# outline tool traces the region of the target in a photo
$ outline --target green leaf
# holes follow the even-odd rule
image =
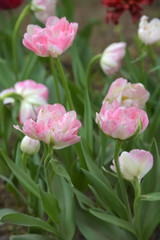
[[[65,168],[64,168],[62,164],[59,164],[57,160],[51,159],[50,162],[55,173],[60,176],[64,177],[70,184],[72,187],[73,185],[71,179]]]
[[[40,192],[40,194],[43,206],[45,211],[51,219],[53,222],[58,223],[59,221],[60,211],[57,200],[49,193],[45,192],[39,188]]]
[[[55,197],[57,199],[61,212],[59,224],[60,230],[61,236],[62,234],[62,239],[68,240],[72,240],[75,230],[75,225],[74,206],[74,196],[70,185],[66,181],[63,177],[59,176],[55,176],[54,180],[54,184],[53,188]]]
[[[91,157],[86,148],[84,144],[83,145],[81,141],[81,145],[83,153],[85,158],[86,164],[90,173],[94,175],[100,180],[107,186],[111,189],[111,186],[109,182],[102,172],[95,163],[94,161]]]
[[[94,216],[90,213],[86,211],[84,211],[77,206],[76,209],[76,222],[78,227],[80,231],[87,240],[128,240],[132,240],[132,237],[130,233],[126,232],[124,232],[124,230],[117,227],[107,222],[103,221],[98,218]]]
[[[32,69],[33,69],[36,62],[38,58],[38,57],[35,53],[31,52],[26,60],[24,66],[23,64],[23,68],[21,72],[21,78],[20,76],[21,81],[29,78],[31,71],[32,73]]]
[[[0,60],[0,85],[4,87],[2,88],[8,88],[14,85],[15,79],[15,77],[12,71],[9,67],[9,66],[5,60],[1,59]]]
[[[10,171],[5,161],[1,155],[0,153],[0,175],[7,176],[11,175],[10,174]]]
[[[154,162],[153,167],[149,173],[143,179],[141,188],[142,190],[142,195],[148,195],[148,191],[151,195],[153,194],[154,196],[148,196],[148,200],[147,198],[142,199],[140,203],[139,209],[140,219],[142,225],[142,229],[143,235],[145,239],[149,239],[152,234],[159,223],[160,221],[159,213],[160,211],[160,203],[156,200],[152,200],[153,198],[156,199],[158,198],[157,192],[159,191],[160,187],[160,182],[156,180],[159,178],[160,174],[160,158],[159,154],[158,147],[156,140],[154,139],[151,144],[149,151],[153,154]]]
[[[106,205],[107,206],[111,209],[113,213],[122,217],[126,219],[127,219],[127,213],[125,208],[123,204],[112,190],[107,187],[102,181],[95,176],[83,169],[82,170],[87,177],[90,181],[103,201]]]
[[[15,165],[15,163],[11,160],[10,159],[7,155],[3,150],[0,150],[0,151],[2,154],[8,166],[16,177],[17,177],[20,182],[26,189],[37,197],[40,198],[40,196],[39,192],[38,187],[34,181],[25,173],[22,169]]]
[[[15,186],[10,179],[9,179],[4,176],[0,175],[0,178],[7,182],[12,188],[15,193],[24,201],[24,203],[28,204],[28,201],[27,200],[23,195]]]
[[[57,234],[51,225],[50,225],[46,222],[38,218],[33,217],[26,214],[16,212],[11,209],[4,209],[0,210],[0,221],[3,223],[17,224],[16,225],[31,227],[31,226],[40,228],[41,229],[45,230],[54,234]]]
[[[153,192],[155,193],[150,193],[143,195],[141,195],[139,200],[142,201],[160,201],[160,192]]]
[[[74,44],[74,47],[72,49],[72,65],[73,73],[75,81],[78,86],[84,87],[85,83],[85,73],[80,59],[79,56],[77,49],[77,48]]]
[[[45,236],[40,235],[36,234],[25,234],[23,235],[15,235],[10,237],[9,240],[51,240],[51,239]]]
[[[85,94],[84,111],[84,123],[85,133],[85,137],[92,152],[93,150],[93,135],[94,137],[93,131],[93,127],[92,112],[91,105],[88,92],[88,88],[86,86],[85,88]]]
[[[90,210],[91,214],[92,214],[98,218],[104,221],[112,224],[122,228],[134,234],[135,236],[136,234],[136,233],[134,229],[131,224],[124,220],[114,216],[108,214],[104,212],[99,212],[94,210]]]
[[[87,209],[89,206],[90,208],[94,206],[94,202],[89,198],[81,192],[76,189],[74,189],[74,192],[78,201],[80,206],[81,206],[82,209]]]

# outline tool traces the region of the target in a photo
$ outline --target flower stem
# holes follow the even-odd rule
[[[119,162],[119,154],[122,143],[122,141],[118,140],[117,140],[116,144],[114,157],[117,173],[120,187],[124,203],[125,203],[127,210],[128,216],[128,218],[131,222],[132,218],[131,211],[128,198],[124,183],[121,172]]]
[[[58,103],[61,103],[60,94],[59,90],[58,81],[55,68],[53,60],[52,56],[51,58],[50,56],[49,60],[52,73],[54,81],[55,89],[56,87],[56,92]]]
[[[72,109],[74,109],[74,105],[72,100],[70,92],[66,78],[61,64],[59,58],[55,58],[55,61],[57,65],[61,78],[63,86],[65,90],[67,98],[69,104],[69,108]]]
[[[16,77],[16,81],[18,77],[18,75],[17,77],[18,73],[18,67],[17,52],[17,37],[20,26],[25,16],[26,16],[30,9],[30,4],[28,4],[23,10],[20,15],[19,18],[18,18],[13,31],[12,44],[12,48],[13,64],[14,70]]]
[[[136,231],[137,233],[137,237],[139,240],[143,240],[141,233],[140,222],[138,210],[139,206],[139,198],[141,194],[141,189],[140,184],[137,178],[135,177],[133,184],[134,189],[135,193],[134,206],[134,215],[135,219],[134,219]]]
[[[87,68],[86,81],[87,88],[89,88],[90,80],[90,76],[92,67],[96,61],[97,61],[101,58],[102,54],[98,54],[94,56],[89,63]]]

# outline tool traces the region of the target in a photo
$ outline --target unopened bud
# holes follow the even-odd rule
[[[27,136],[26,136],[22,139],[20,147],[22,152],[23,152],[30,155],[34,154],[38,152],[40,147],[40,141],[36,140],[33,139]]]

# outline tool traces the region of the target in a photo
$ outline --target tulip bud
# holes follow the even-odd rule
[[[5,10],[15,8],[22,4],[23,0],[0,0],[0,9],[5,9],[3,10],[7,9]]]
[[[143,150],[135,149],[129,152],[122,152],[119,158],[119,162],[120,168],[123,178],[124,178],[129,181],[133,181],[135,177],[139,180],[139,183],[143,177],[149,172],[153,165],[153,157],[151,153],[147,151]],[[111,169],[115,172],[117,172],[115,164],[113,159],[113,164],[111,167]]]
[[[110,45],[105,49],[103,53],[100,61],[100,65],[105,74],[110,75],[112,75],[120,69],[121,65],[121,61],[123,58],[125,54],[126,43],[124,42],[120,42],[118,43],[114,43]]]
[[[160,40],[160,20],[157,18],[152,19],[149,23],[148,21],[148,17],[146,16],[142,16],[140,20],[138,32],[139,37],[144,44],[149,45],[155,43]]]
[[[39,150],[40,146],[40,142],[37,140],[35,140],[27,136],[26,136],[22,139],[20,147],[22,152],[27,153],[25,154],[31,155],[36,154]]]
[[[56,6],[57,0],[32,0],[31,10],[34,11],[35,15],[36,18],[41,22],[45,24],[48,17],[56,15],[55,14],[56,10]]]

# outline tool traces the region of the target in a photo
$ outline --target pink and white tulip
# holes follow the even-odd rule
[[[119,70],[121,66],[121,62],[123,58],[125,55],[126,43],[124,42],[117,42],[119,43],[114,43],[108,46],[104,51],[100,60],[100,65],[103,71],[106,75],[112,75],[118,71],[120,71]]]
[[[72,111],[66,112],[65,108],[60,104],[54,104],[52,105],[48,105],[40,107],[38,113],[37,117],[37,121],[33,121],[32,119],[26,120],[23,125],[22,130],[18,126],[14,126],[14,127],[22,132],[26,135],[34,139],[42,141],[46,143],[47,144],[52,144],[54,149],[61,149],[76,143],[80,141],[80,136],[77,136],[78,130],[81,126],[81,124],[79,120],[77,120],[75,111]]]
[[[135,177],[139,180],[139,183],[143,177],[150,171],[153,165],[153,157],[151,153],[147,151],[143,150],[135,149],[128,152],[122,152],[119,158],[119,162],[120,168],[123,178],[129,181],[133,181]],[[113,165],[111,165],[111,169],[115,172],[117,172],[114,160],[113,161]]]
[[[39,151],[40,147],[40,142],[37,140],[30,138],[27,136],[26,136],[22,139],[20,147],[22,152],[27,153],[25,154],[31,155],[35,154]]]
[[[149,121],[146,112],[142,110],[137,108],[136,106],[128,108],[121,106],[116,100],[111,104],[110,105],[107,101],[103,103],[102,107],[99,114],[97,112],[96,117],[96,122],[105,134],[113,138],[124,140],[129,138],[134,135],[137,129],[139,118],[141,119],[142,127],[140,131],[140,133],[144,131],[148,125]]]
[[[14,88],[3,90],[0,94],[4,99],[4,101],[3,99],[4,104],[13,103],[14,101],[15,100],[11,97],[9,97],[9,94],[15,93],[22,97],[20,104],[19,120],[21,124],[24,123],[25,120],[31,118],[35,120],[36,118],[36,110],[41,106],[47,104],[48,96],[48,90],[46,86],[42,84],[37,83],[31,80],[24,80],[26,81],[19,82],[14,85]]]
[[[156,18],[152,19],[149,23],[148,21],[148,17],[146,16],[142,16],[140,20],[138,32],[138,35],[141,40],[144,44],[149,45],[156,43],[156,42],[160,41],[160,19]]]
[[[28,25],[27,29],[27,33],[24,34],[23,44],[26,47],[37,54],[38,55],[42,57],[46,57],[50,56],[54,58],[58,57],[60,55],[69,48],[72,44],[77,32],[78,28],[78,24],[76,23],[69,23],[66,19],[65,17],[64,17],[60,19],[59,18],[54,16],[55,17],[50,17],[47,19],[46,26],[45,28],[42,28],[36,25]]]
[[[57,0],[32,0],[31,10],[34,12],[36,18],[41,22],[45,24],[48,17],[53,16],[55,15],[56,11],[56,6]]]
[[[14,93],[15,93],[15,89],[13,88],[8,88],[10,89],[6,89],[1,92],[0,93],[0,100],[4,101],[3,102],[3,104],[10,104],[14,103],[14,99],[10,96]]]
[[[110,103],[111,103],[115,100],[117,100],[120,104],[121,106],[130,107],[135,106],[135,105],[139,108],[143,109],[145,107],[145,103],[146,103],[150,95],[148,91],[144,88],[144,86],[140,83],[133,84],[129,82],[125,79],[121,78],[119,78],[112,83],[106,96],[103,102],[107,101]]]

